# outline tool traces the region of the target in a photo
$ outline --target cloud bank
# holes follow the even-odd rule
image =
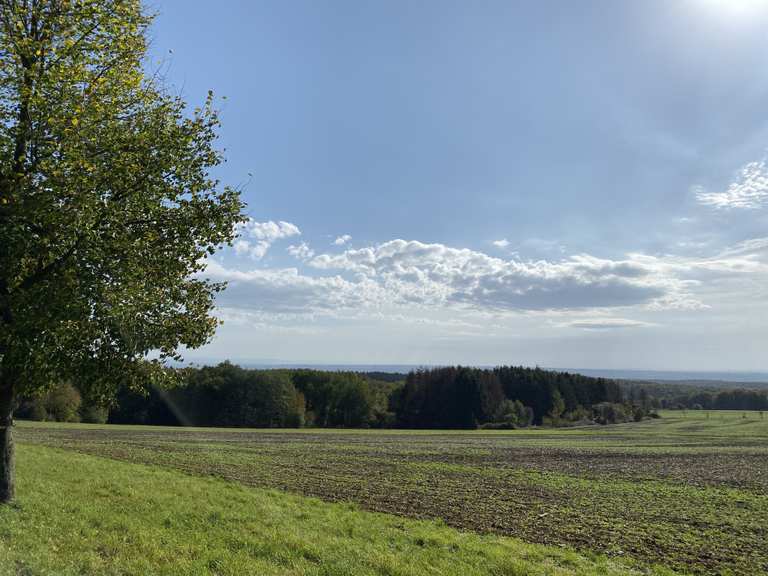
[[[710,257],[686,257],[667,255],[629,254],[621,259],[605,259],[586,254],[578,254],[555,261],[546,260],[528,261],[493,257],[482,252],[440,244],[398,239],[363,248],[316,255],[305,243],[289,247],[288,252],[304,263],[302,268],[258,268],[243,270],[229,268],[216,261],[210,261],[206,275],[212,279],[229,281],[230,285],[221,297],[226,306],[267,312],[311,314],[347,310],[389,313],[398,308],[465,311],[493,314],[612,309],[638,307],[647,310],[694,310],[708,307],[703,294],[718,282],[742,278],[768,278],[768,239],[759,238],[737,244]],[[619,324],[602,321],[572,326],[586,329],[617,328]]]

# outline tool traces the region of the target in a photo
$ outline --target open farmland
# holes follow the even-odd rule
[[[646,572],[625,559],[597,557],[555,547],[525,543],[515,538],[459,531],[437,521],[410,519],[360,510],[355,504],[332,503],[212,478],[195,477],[174,470],[116,461],[46,447],[25,445],[19,449],[19,496],[14,505],[0,508],[0,576],[427,576],[646,576]],[[654,568],[653,576],[673,576],[669,570]]]
[[[664,412],[663,419],[634,424],[555,430],[540,429],[504,432],[222,430],[107,426],[23,424],[18,431],[19,443],[63,448],[109,458],[176,469],[196,475],[211,475],[251,486],[275,488],[332,501],[352,501],[370,510],[420,518],[438,518],[460,529],[514,536],[529,541],[625,558],[647,566],[662,565],[685,573],[750,575],[768,572],[768,420],[755,413]]]

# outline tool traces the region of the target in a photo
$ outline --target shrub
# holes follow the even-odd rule
[[[623,404],[607,402],[603,402],[593,406],[593,415],[594,421],[600,424],[611,424],[627,422],[634,417],[632,413],[627,411],[626,407]]]
[[[523,405],[518,399],[514,401],[507,399],[500,404],[497,416],[491,426],[486,427],[489,429],[512,429],[530,426],[533,421],[533,412],[531,408]]]
[[[591,422],[591,412],[579,404],[575,409],[571,411],[566,413],[563,417],[564,419],[574,423],[587,423]]]
[[[82,407],[81,412],[82,422],[88,423],[103,424],[107,422],[109,414],[109,410],[105,407],[93,405],[89,405]]]
[[[81,396],[77,389],[70,383],[61,383],[50,390],[44,400],[44,407],[50,419],[61,422],[76,422],[80,420],[79,411],[82,401]]]

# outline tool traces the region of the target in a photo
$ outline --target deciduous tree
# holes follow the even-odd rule
[[[142,387],[164,377],[163,361],[176,356],[180,346],[198,347],[210,339],[217,323],[211,315],[214,294],[224,286],[201,279],[206,257],[224,243],[231,243],[243,209],[237,190],[220,186],[210,172],[223,159],[213,145],[219,121],[210,94],[202,107],[189,112],[181,99],[169,93],[155,76],[145,74],[146,34],[151,19],[138,0],[0,0],[0,502],[13,498],[12,409],[17,399],[67,378],[75,379],[90,399],[107,399],[121,381]]]

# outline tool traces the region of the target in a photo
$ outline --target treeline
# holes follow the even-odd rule
[[[764,391],[739,389],[725,390],[717,392],[698,392],[675,397],[667,402],[661,402],[671,409],[682,409],[729,410],[753,410],[764,411],[768,410],[768,393]]]
[[[17,417],[26,419],[131,424],[276,428],[280,427],[415,428],[461,429],[488,428],[519,428],[533,425],[558,426],[593,423],[604,424],[631,421],[654,415],[657,409],[768,410],[767,391],[734,389],[718,390],[663,384],[621,381],[532,368],[506,366],[489,369],[450,367],[417,370],[406,375],[291,369],[263,370],[247,369],[225,362],[216,366],[177,369],[180,385],[170,389],[151,389],[146,395],[122,388],[112,406],[93,405],[72,383],[60,384],[43,396],[24,399],[17,411]]]
[[[291,369],[267,370],[245,369],[225,361],[217,366],[182,369],[182,385],[168,390],[152,389],[147,397],[129,390],[119,392],[116,405],[108,416],[111,423],[204,426],[252,427],[383,427],[386,423],[389,394],[398,384],[376,380],[363,373]]]
[[[768,410],[768,390],[762,389],[732,388],[718,389],[709,384],[705,387],[687,383],[652,383],[632,381],[624,381],[620,383],[624,394],[629,402],[636,403],[655,409],[694,409],[717,410],[738,410],[763,411]]]
[[[249,427],[276,427],[477,428],[515,428],[533,425],[562,425],[593,422],[610,423],[642,418],[645,414],[638,407],[626,403],[618,383],[612,380],[520,367],[500,367],[493,369],[454,367],[418,370],[400,377],[376,373],[342,372],[299,369],[255,370],[225,362],[216,366],[178,369],[181,385],[170,389],[151,389],[146,395],[127,389],[120,390],[113,406],[106,407],[90,404],[72,384],[58,385],[46,396],[26,399],[17,412],[17,417],[30,419],[164,425]]]
[[[72,383],[61,383],[43,396],[24,399],[16,411],[16,417],[24,419],[100,423],[242,427],[364,427],[388,425],[392,420],[387,414],[390,393],[400,385],[394,382],[381,381],[365,373],[339,372],[326,372],[314,370],[259,370],[245,369],[227,362],[211,367],[178,369],[181,384],[171,389],[151,388],[144,394],[127,388],[120,389],[112,406],[104,407],[92,404]]]

